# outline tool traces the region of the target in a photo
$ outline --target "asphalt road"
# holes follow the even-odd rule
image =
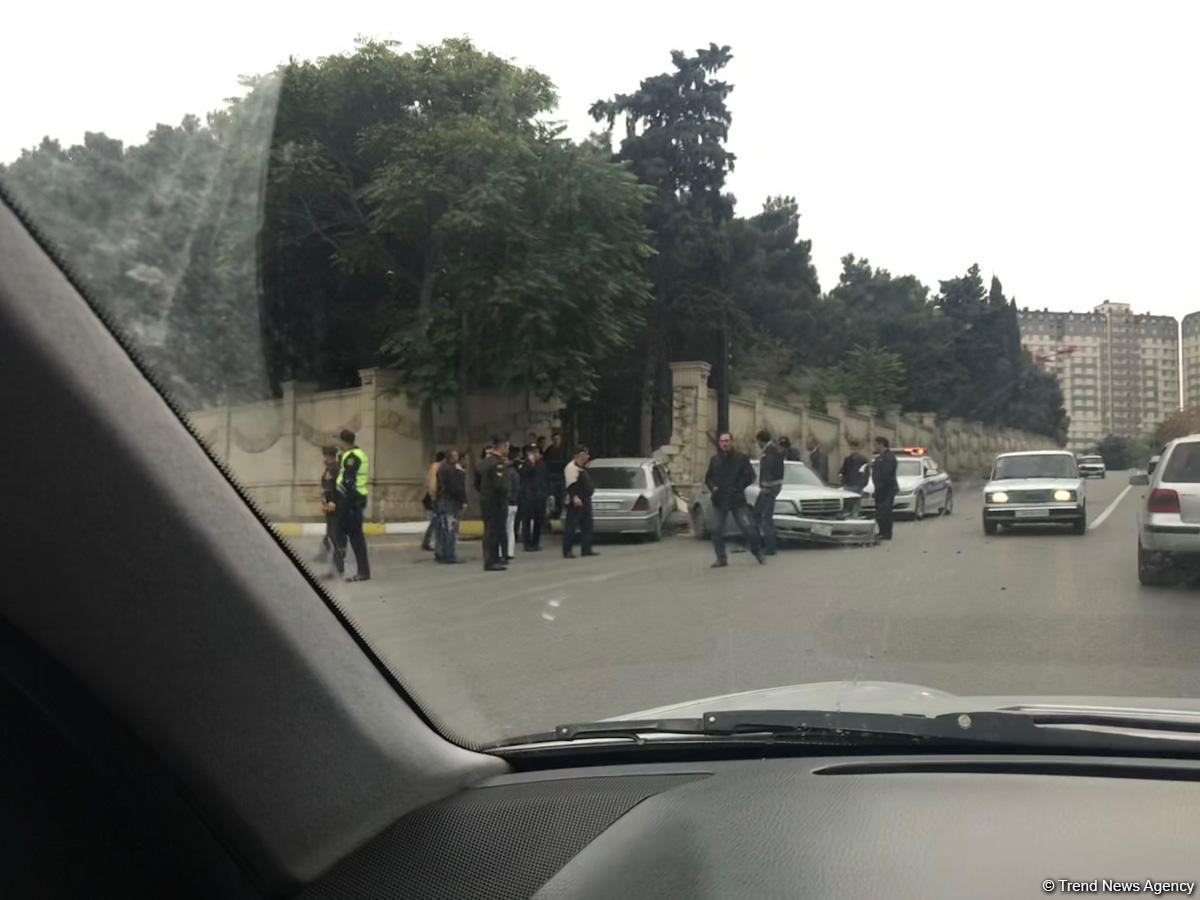
[[[886,680],[920,684],[964,694],[1065,694],[1200,697],[1200,590],[1194,587],[1143,589],[1136,580],[1134,514],[1142,488],[1127,491],[1127,472],[1088,482],[1090,531],[1082,537],[1054,528],[983,535],[979,487],[959,486],[953,516],[897,523],[894,542],[867,548],[789,547],[760,567],[748,553],[731,554],[729,568],[713,570],[711,545],[680,534],[656,544],[617,538],[599,545],[600,557],[563,560],[556,546],[521,556],[507,572],[482,572],[479,541],[459,545],[469,564],[442,568],[411,539],[371,539],[373,581],[333,586],[335,596],[434,719],[459,735],[485,741],[717,694],[795,683],[836,680]]]

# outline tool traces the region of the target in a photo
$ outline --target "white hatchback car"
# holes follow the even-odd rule
[[[1130,477],[1130,484],[1149,487],[1138,510],[1138,578],[1142,585],[1160,585],[1172,581],[1177,564],[1187,559],[1200,560],[1200,434],[1193,434],[1171,441],[1162,452],[1160,461],[1151,474],[1136,474]]]
[[[1074,455],[1067,451],[1027,451],[1002,454],[996,458],[990,479],[984,489],[983,528],[986,534],[995,534],[1001,526],[1065,523],[1072,525],[1075,534],[1086,534],[1086,483],[1079,471]]]

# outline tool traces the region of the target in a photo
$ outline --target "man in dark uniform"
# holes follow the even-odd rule
[[[585,467],[589,457],[588,447],[581,445],[575,449],[574,457],[564,470],[565,500],[565,515],[562,550],[564,558],[574,558],[573,547],[575,532],[579,531],[582,556],[596,556],[601,555],[592,550],[593,524],[592,496],[595,488]]]
[[[522,540],[526,551],[540,551],[540,538],[545,514],[548,486],[545,464],[541,457],[540,450],[536,444],[526,448],[526,460],[519,473],[520,482],[519,503],[519,523]]]
[[[886,437],[878,436],[875,440],[875,449],[877,454],[871,468],[874,485],[875,509],[875,516],[881,540],[892,540],[893,522],[893,503],[899,487],[896,476],[897,462]]]
[[[367,480],[368,460],[364,451],[357,447],[355,433],[344,429],[338,434],[339,445],[342,451],[337,489],[339,494],[338,507],[338,523],[340,533],[349,543],[355,557],[356,574],[346,580],[355,582],[370,580],[370,569],[363,529],[365,508],[367,503]]]
[[[745,488],[754,482],[753,470],[746,455],[734,450],[730,433],[722,433],[718,439],[718,453],[711,458],[704,480],[712,500],[713,518],[710,527],[716,558],[713,567],[723,567],[727,565],[724,531],[728,516],[732,514],[749,545],[752,553],[760,564],[766,564],[760,544],[760,534],[751,514],[745,496]]]
[[[337,515],[336,511],[338,474],[339,470],[338,448],[327,446],[323,448],[324,468],[320,481],[321,507],[325,518],[326,530],[318,554],[313,561],[322,562],[336,554],[338,545],[337,540]]]
[[[763,539],[765,555],[775,555],[777,550],[777,537],[773,519],[775,502],[782,488],[784,478],[785,462],[784,457],[779,448],[773,441],[769,432],[764,429],[758,432],[757,438],[760,448],[759,482],[760,488],[756,501],[754,512]]]
[[[507,568],[501,562],[502,550],[507,524],[508,507],[506,465],[510,441],[499,436],[493,436],[485,455],[476,472],[475,481],[480,498],[484,527],[484,571],[503,571]]]

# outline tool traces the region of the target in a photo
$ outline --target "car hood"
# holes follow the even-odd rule
[[[1055,490],[1060,489],[1077,490],[1081,483],[1079,478],[1029,478],[1015,479],[990,480],[984,488],[984,492],[1003,491]]]
[[[798,684],[713,696],[611,717],[608,721],[698,717],[708,712],[738,710],[824,710],[850,712],[908,714],[934,716],[956,712],[991,710],[1016,707],[1080,707],[1113,709],[1164,710],[1175,712],[1200,712],[1200,699],[1066,695],[959,695],[930,687],[903,683],[875,681],[836,681]]]
[[[838,499],[842,500],[853,499],[858,499],[858,495],[853,492],[840,488],[819,486],[801,485],[786,485],[781,489],[778,499],[789,500],[809,500]]]

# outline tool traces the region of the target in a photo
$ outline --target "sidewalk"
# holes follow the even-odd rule
[[[428,525],[428,520],[415,521],[389,522],[370,522],[364,523],[363,531],[365,535],[402,534],[413,535],[423,535]],[[326,527],[323,522],[282,522],[273,524],[274,531],[285,537],[308,536],[324,536]],[[483,537],[483,523],[481,519],[462,519],[459,524],[459,537]],[[561,533],[561,520],[549,520],[548,527],[549,533]]]

